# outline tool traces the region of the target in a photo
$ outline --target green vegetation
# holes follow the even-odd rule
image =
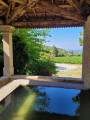
[[[50,30],[42,29],[39,30],[35,29],[36,30],[32,29],[16,29],[13,34],[13,47],[14,66],[15,74],[19,74],[34,75],[47,75],[45,76],[51,75],[56,73],[56,68],[54,62],[53,63],[50,59],[46,58],[43,58],[41,55],[41,53],[46,54],[50,54],[45,50],[44,49],[44,44],[46,41],[45,39],[48,35],[49,37]],[[3,74],[3,57],[2,40],[2,32],[0,32],[0,76],[4,75]]]
[[[80,46],[83,46],[83,38],[81,37],[79,37],[79,42]],[[80,35],[83,36],[85,34],[82,32],[80,32]]]
[[[82,64],[82,56],[73,56],[69,57],[56,57],[52,60],[56,63],[64,63],[77,64]]]
[[[50,55],[51,56],[53,56],[50,58],[59,57],[72,56],[82,56],[82,53],[78,52],[68,51],[64,49],[58,48],[55,46],[49,47],[51,46],[45,46],[44,49],[48,51]]]

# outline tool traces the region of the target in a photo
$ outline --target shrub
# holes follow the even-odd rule
[[[52,76],[52,75],[57,73],[55,64],[53,64],[55,63],[49,60],[36,60],[38,61],[33,61],[31,65],[30,63],[29,66],[27,70],[30,70],[26,72],[28,73],[26,74],[37,75],[48,76]]]

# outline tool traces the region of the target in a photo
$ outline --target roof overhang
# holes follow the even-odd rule
[[[48,28],[65,27],[75,27],[84,26],[85,22],[87,18],[90,14],[90,0],[0,0],[0,25],[11,25],[17,28]]]

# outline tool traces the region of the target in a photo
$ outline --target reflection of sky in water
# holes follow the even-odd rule
[[[76,97],[80,92],[80,90],[68,89],[60,88],[46,87],[48,88],[44,87],[46,88],[42,91],[45,91],[50,99],[49,108],[50,106],[50,112],[56,113],[60,114],[58,113],[62,114],[75,115],[75,113],[76,109],[80,106],[79,105],[78,103],[74,103],[72,100],[72,98]],[[41,88],[43,87],[38,87]],[[49,113],[49,110],[48,111]]]
[[[57,67],[57,70],[67,70],[67,68],[65,67]]]

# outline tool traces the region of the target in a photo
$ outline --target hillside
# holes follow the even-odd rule
[[[55,46],[50,47],[52,46],[44,46],[44,49],[49,53],[50,51],[51,55],[52,53],[54,57],[58,57],[71,56],[82,56],[82,54],[83,53],[79,52],[68,51],[64,49],[58,48]]]

